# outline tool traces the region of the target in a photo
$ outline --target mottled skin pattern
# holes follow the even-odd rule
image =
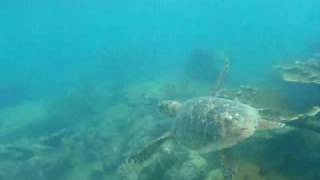
[[[187,148],[201,153],[205,153],[219,150],[230,147],[241,142],[251,136],[257,128],[260,117],[256,109],[242,103],[222,98],[212,97],[200,97],[191,99],[182,104],[182,105],[177,112],[176,116],[176,120],[173,132],[173,136],[177,143]]]

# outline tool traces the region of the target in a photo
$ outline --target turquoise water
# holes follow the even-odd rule
[[[119,0],[97,0],[43,1],[37,0],[23,1],[0,2],[0,128],[0,179],[27,179],[33,180],[82,179],[87,180],[104,179],[108,180],[129,179],[157,179],[162,180],[197,179],[201,180],[213,178],[213,174],[219,171],[219,158],[216,152],[197,158],[191,156],[179,146],[169,144],[157,152],[146,165],[134,165],[127,167],[126,160],[130,155],[171,128],[174,120],[158,112],[157,105],[161,100],[172,99],[182,101],[199,96],[210,95],[224,67],[223,59],[230,58],[230,71],[223,79],[225,97],[248,104],[258,109],[267,109],[277,115],[277,119],[306,112],[316,105],[320,105],[320,83],[285,82],[275,65],[292,64],[298,60],[305,61],[311,58],[319,58],[320,50],[320,1],[310,0],[259,1],[219,0],[139,0],[135,1]],[[319,179],[320,154],[315,150],[320,147],[319,134],[301,125],[297,125],[296,129],[272,133],[237,146],[233,149],[240,164],[240,170],[235,179]],[[316,127],[319,115],[308,118]],[[317,76],[320,68],[312,72]],[[269,158],[274,158],[273,162],[265,162]]]

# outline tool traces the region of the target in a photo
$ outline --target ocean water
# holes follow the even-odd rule
[[[318,180],[320,164],[320,116],[316,108],[310,111],[314,106],[320,106],[320,1],[310,0],[257,1],[221,0],[90,0],[47,1],[33,0],[0,1],[0,180],[190,180],[208,180],[223,179],[223,167],[220,162],[222,151],[200,154],[185,148],[174,141],[167,141],[157,148],[141,163],[128,162],[131,156],[158,137],[172,129],[175,120],[158,111],[158,103],[164,100],[176,100],[181,102],[200,96],[216,96],[247,104],[258,110],[263,119],[277,121],[298,117],[296,122],[282,129],[259,132],[245,141],[228,148],[237,167],[233,179],[240,180]],[[229,70],[225,69],[225,59],[231,60]],[[215,88],[219,78],[222,86],[219,90]]]

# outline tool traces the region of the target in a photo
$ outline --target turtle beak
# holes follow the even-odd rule
[[[180,107],[180,103],[179,103],[175,101],[169,100],[165,100],[167,101],[163,101],[158,104],[158,107],[161,113],[163,113],[171,117],[175,117],[179,107]]]
[[[160,112],[166,115],[171,116],[172,116],[172,111],[171,113],[172,109],[171,110],[172,106],[171,108],[172,104],[172,101],[168,100],[164,100],[166,101],[162,101],[158,104],[158,108]]]

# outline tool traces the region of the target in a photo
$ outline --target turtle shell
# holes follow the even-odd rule
[[[258,111],[252,107],[242,103],[228,99],[209,96],[207,97],[200,97],[191,99],[185,102],[177,114],[176,121],[173,131],[175,140],[184,147],[202,153],[216,151],[233,146],[251,136],[255,131],[260,119]]]

